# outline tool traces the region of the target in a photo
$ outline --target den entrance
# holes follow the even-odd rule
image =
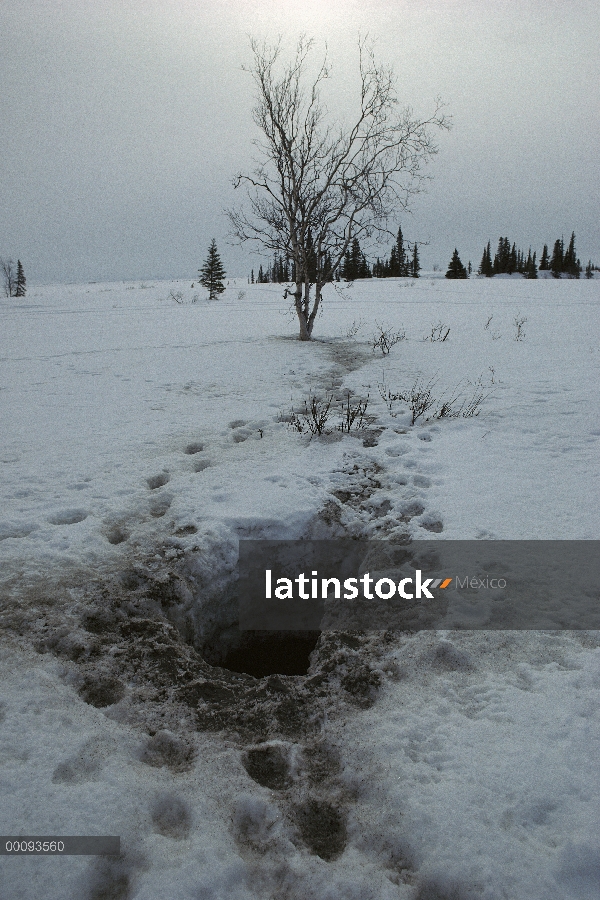
[[[285,632],[249,631],[240,633],[239,640],[220,651],[215,646],[207,657],[211,663],[236,672],[250,675],[256,678],[261,678],[276,674],[292,676],[302,676],[307,674],[310,663],[310,656],[317,644],[320,635],[320,631],[300,632]]]

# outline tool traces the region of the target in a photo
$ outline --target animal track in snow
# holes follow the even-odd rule
[[[430,479],[425,476],[420,475],[416,473],[412,478],[413,484],[417,487],[428,488],[432,485]]]
[[[190,830],[192,817],[190,808],[184,800],[172,793],[162,793],[155,798],[150,808],[153,827],[155,832],[167,837],[177,840],[182,840],[188,837]]]
[[[418,501],[414,501],[401,506],[399,521],[404,522],[408,522],[412,519],[423,514],[426,508]]]
[[[125,690],[124,686],[120,680],[114,677],[100,675],[94,676],[90,675],[85,678],[79,690],[80,697],[87,703],[97,708],[103,708],[111,705],[119,701],[124,696]]]
[[[95,779],[101,770],[102,766],[94,751],[94,740],[87,742],[77,750],[75,754],[57,765],[54,770],[51,781],[55,784],[82,784]]]
[[[430,532],[435,533],[441,533],[443,530],[443,523],[439,519],[427,518],[419,523],[420,527]]]
[[[285,746],[278,743],[267,743],[249,748],[242,755],[242,762],[249,776],[261,786],[274,790],[282,790],[289,787],[292,782],[290,772],[289,751]]]
[[[167,484],[170,480],[170,476],[168,472],[164,472],[158,474],[154,476],[149,477],[146,479],[149,490],[155,490]]]
[[[76,524],[86,519],[88,515],[88,511],[81,509],[67,509],[58,512],[49,517],[47,521],[51,524],[56,525],[67,525]]]
[[[140,754],[141,761],[147,765],[157,768],[166,767],[175,773],[189,770],[193,765],[196,754],[196,750],[193,745],[165,730],[156,732],[147,742]]]
[[[39,528],[38,524],[25,525],[12,525],[8,523],[0,523],[0,541],[2,541],[10,538],[19,539],[29,536],[32,532]]]
[[[205,444],[198,442],[190,442],[186,447],[184,451],[188,455],[193,455],[203,451],[205,448]]]
[[[105,532],[108,542],[113,545],[118,545],[124,542],[129,538],[129,534],[123,526],[116,523],[108,527],[107,531]]]
[[[407,453],[409,448],[406,446],[397,446],[393,447],[386,448],[386,454],[391,457],[398,457],[403,455]]]
[[[344,810],[326,800],[314,797],[310,797],[294,808],[294,821],[300,832],[303,841],[312,853],[327,861],[336,860],[343,852],[347,842],[346,818]]]
[[[157,518],[164,516],[171,506],[174,497],[170,494],[163,494],[150,500],[150,513],[152,517]]]

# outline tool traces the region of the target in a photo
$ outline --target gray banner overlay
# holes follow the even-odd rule
[[[0,836],[0,855],[21,856],[43,855],[48,856],[81,855],[103,855],[120,856],[120,836],[52,836]]]
[[[272,631],[342,631],[450,629],[563,630],[600,629],[600,541],[426,541],[397,544],[386,542],[333,541],[241,541],[239,560],[239,625],[241,630]],[[333,580],[324,586],[323,579]]]

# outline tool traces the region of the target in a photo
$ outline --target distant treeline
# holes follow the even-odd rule
[[[500,237],[497,250],[492,261],[490,241],[485,248],[477,274],[481,276],[490,277],[499,274],[510,274],[518,273],[527,278],[538,278],[538,266],[536,260],[536,252],[529,249],[527,255],[513,243],[512,247],[508,237]],[[550,271],[554,277],[559,278],[563,275],[573,278],[579,278],[582,271],[582,266],[575,249],[575,233],[573,232],[567,248],[565,249],[563,238],[557,239],[554,244],[552,256],[549,256],[548,245],[544,244],[541,258],[539,264],[539,271]],[[586,277],[591,278],[595,269],[590,260],[585,270]]]
[[[520,274],[527,278],[538,278],[538,271],[550,271],[554,277],[559,278],[564,275],[574,278],[580,278],[582,266],[575,249],[575,236],[574,231],[565,250],[563,238],[556,239],[551,257],[548,251],[548,245],[544,244],[541,258],[538,266],[536,250],[532,253],[531,247],[526,254],[506,237],[500,237],[495,255],[491,256],[491,241],[484,249],[477,275],[489,277],[500,274]],[[351,281],[364,278],[408,277],[417,278],[421,269],[417,242],[405,249],[402,231],[399,227],[396,240],[388,257],[376,260],[371,267],[360,247],[359,240],[355,237],[338,270],[334,275],[330,253],[325,253],[322,262],[322,281]],[[282,283],[295,281],[295,264],[281,254],[276,253],[271,264],[265,268],[261,264],[256,277],[253,269],[249,279],[250,283]],[[446,276],[452,278],[467,278],[471,272],[471,264],[465,269],[455,251]],[[310,282],[316,281],[317,271],[316,254],[313,254],[309,269]],[[590,260],[585,269],[585,277],[592,278],[593,272],[599,270]],[[308,247],[313,246],[309,236]]]
[[[389,258],[378,259],[372,266],[368,262],[357,238],[354,238],[338,270],[334,276],[331,255],[327,252],[323,258],[323,281],[352,281],[359,278],[418,277],[421,269],[417,244],[410,249],[405,250],[402,232],[399,228],[396,240],[391,249]],[[280,254],[276,253],[271,264],[265,268],[260,264],[257,276],[252,269],[249,283],[282,283],[295,281],[295,264]],[[317,274],[316,253],[309,262],[309,279],[314,282]],[[309,235],[308,246],[313,246]]]

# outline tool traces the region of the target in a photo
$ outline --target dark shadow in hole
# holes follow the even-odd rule
[[[306,675],[310,664],[310,655],[315,648],[320,635],[318,631],[302,632],[281,632],[249,631],[242,633],[241,640],[238,645],[229,649],[218,663],[221,667],[258,678],[276,674],[285,675]]]

